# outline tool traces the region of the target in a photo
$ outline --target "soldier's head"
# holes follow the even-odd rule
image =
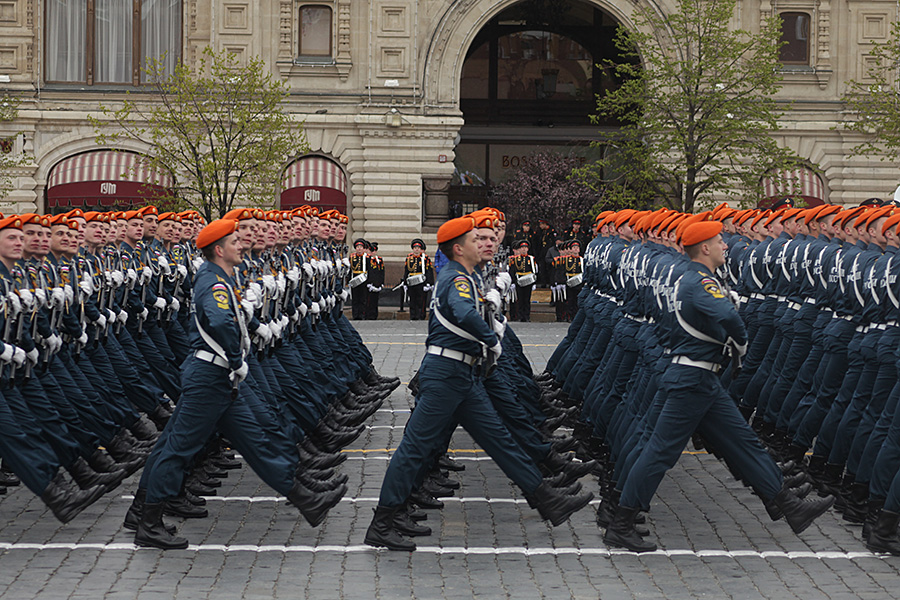
[[[900,212],[891,216],[886,219],[882,226],[882,236],[884,237],[886,246],[890,246],[896,248],[900,248],[900,233],[898,233],[898,224],[900,224]]]
[[[21,259],[22,255],[24,240],[22,229],[22,222],[20,218],[16,216],[11,216],[0,219],[0,259],[8,268],[12,268],[15,262]]]
[[[475,221],[476,240],[479,248],[479,262],[483,264],[492,260],[496,251],[497,239],[495,228],[497,220],[493,214],[479,211],[471,215]]]
[[[107,229],[106,227],[108,219],[103,213],[93,212],[85,213],[86,223],[84,229],[84,236],[85,242],[88,247],[92,251],[106,243],[107,235]]]
[[[681,244],[687,256],[692,260],[703,264],[712,270],[719,268],[725,264],[725,253],[728,248],[721,235],[722,225],[719,221],[701,221],[687,226],[681,234]]]
[[[226,213],[223,217],[223,219],[238,221],[238,225],[236,230],[236,234],[240,242],[243,251],[248,252],[252,249],[256,241],[258,224],[251,209],[243,208],[245,209],[234,209]]]
[[[238,222],[230,219],[220,219],[212,222],[201,230],[197,237],[197,246],[205,259],[218,265],[228,272],[242,262],[243,243],[237,233]]]
[[[150,239],[155,237],[158,225],[158,209],[154,206],[150,205],[142,208],[137,211],[142,220],[143,226],[143,238]]]
[[[414,255],[419,256],[423,254],[426,248],[424,241],[418,238],[411,240],[410,247]]]
[[[44,257],[49,253],[50,237],[50,220],[46,216],[31,213],[20,215],[22,222],[23,244],[23,257],[27,259],[33,257],[40,259]]]
[[[440,250],[450,259],[457,262],[470,271],[479,263],[479,254],[476,236],[474,230],[475,220],[469,216],[465,216],[448,221],[441,226],[436,234]]]

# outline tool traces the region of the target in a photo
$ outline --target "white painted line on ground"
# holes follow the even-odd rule
[[[412,411],[409,409],[379,409],[375,412],[384,413],[382,412],[393,413],[409,413]]]
[[[889,555],[861,551],[857,552],[767,551],[762,552],[746,550],[733,551],[717,550],[659,550],[639,555],[646,558],[659,557],[733,558],[759,558],[764,560],[781,559],[795,560],[808,559],[841,559],[848,560],[889,558]],[[415,552],[428,554],[556,556],[566,555],[611,557],[618,556],[639,556],[631,551],[601,548],[500,547],[449,547],[419,546]],[[366,545],[323,545],[319,546],[255,545],[231,545],[204,544],[188,546],[187,552],[204,552],[208,551],[229,553],[240,552],[265,553],[269,552],[284,553],[371,553],[379,551]],[[54,550],[145,551],[160,551],[152,548],[140,548],[130,543],[52,543],[44,544],[22,543],[0,543],[0,550]]]

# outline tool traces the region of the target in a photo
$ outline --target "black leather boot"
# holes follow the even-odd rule
[[[135,544],[144,547],[152,547],[165,550],[172,549],[185,549],[189,545],[186,538],[178,537],[169,532],[162,519],[164,507],[169,502],[151,503],[144,502],[141,511],[141,517],[135,535]]]
[[[786,448],[783,455],[785,460],[789,460],[795,462],[796,464],[800,464],[805,456],[807,448],[791,443]]]
[[[415,505],[423,509],[441,509],[444,507],[444,503],[421,489],[416,489],[409,496],[411,502]]]
[[[604,541],[607,545],[624,548],[631,551],[640,553],[656,551],[657,545],[644,540],[635,529],[635,518],[640,509],[636,508],[624,507],[620,505],[616,510],[614,517],[604,535]]]
[[[100,485],[84,490],[75,490],[71,489],[61,470],[50,482],[41,495],[41,499],[59,521],[66,524],[105,493],[105,487]]]
[[[444,454],[439,458],[437,463],[440,468],[450,471],[460,472],[465,470],[466,466],[455,460],[448,455]]]
[[[889,511],[882,509],[878,517],[866,544],[867,548],[874,552],[885,553],[889,553],[896,556],[900,556],[900,538],[897,533],[898,523],[900,520],[900,513]]]
[[[169,499],[162,503],[163,507],[163,511],[166,515],[179,517],[187,519],[196,518],[205,518],[209,515],[207,509],[195,505],[190,502],[183,496]]]
[[[863,525],[862,538],[866,542],[870,536],[878,517],[885,502],[885,498],[874,498],[870,497],[867,503],[867,513]]]
[[[305,439],[305,440],[297,445],[300,462],[303,466],[308,468],[325,469],[334,467],[346,461],[348,455],[340,453],[325,453],[318,450],[312,443]]]
[[[79,457],[66,469],[81,489],[88,489],[98,485],[104,486],[106,492],[112,491],[127,477],[127,473],[123,470],[116,471],[105,473],[99,473],[93,470],[83,458]]]
[[[0,486],[5,487],[14,487],[20,485],[21,481],[17,475],[7,468],[6,464],[2,464],[0,467]]]
[[[105,450],[98,449],[86,460],[94,471],[101,473],[113,472],[121,470],[125,470],[129,476],[140,469],[144,461],[140,460],[122,462],[118,462],[111,457]]]
[[[314,492],[303,485],[301,481],[295,479],[294,484],[288,495],[288,499],[294,506],[298,508],[303,516],[312,527],[317,527],[325,518],[329,510],[338,503],[348,489],[346,485],[341,485],[337,489],[327,492]]]
[[[140,487],[135,494],[134,499],[127,512],[124,520],[123,527],[128,530],[136,531],[140,521],[146,496],[146,490]],[[166,531],[173,536],[177,531],[176,527],[172,524],[164,524]]]
[[[781,511],[794,533],[798,534],[804,531],[818,517],[825,513],[834,503],[834,496],[814,499],[799,499],[790,488],[783,487],[781,491],[771,500]]]
[[[847,501],[843,515],[843,519],[850,523],[857,524],[861,524],[865,521],[868,510],[869,482],[858,482],[854,481],[850,486]]]
[[[813,479],[814,484],[818,485],[822,480],[824,476],[825,466],[827,459],[827,457],[812,454],[807,459],[806,473]]]
[[[394,529],[402,535],[411,537],[428,536],[432,534],[431,528],[423,525],[420,525],[410,517],[410,510],[408,505],[403,505],[394,513],[393,525]]]
[[[151,421],[144,417],[141,417],[127,428],[138,440],[145,441],[155,441],[159,436],[159,432],[156,427]]]
[[[545,479],[533,493],[527,496],[545,520],[549,521],[553,526],[557,526],[565,522],[573,514],[586,506],[593,498],[593,494],[588,492],[576,495],[567,495],[551,486]]]
[[[395,515],[401,507],[387,507],[379,505],[374,510],[374,517],[367,530],[364,541],[368,545],[376,547],[384,547],[393,551],[413,551],[417,548],[415,543],[403,537],[394,527]]]
[[[831,495],[838,499],[840,495],[840,488],[845,465],[844,464],[826,463],[824,469],[824,475],[817,487],[820,496],[826,496]]]

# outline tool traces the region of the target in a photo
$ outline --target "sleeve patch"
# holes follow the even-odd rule
[[[212,286],[212,291],[222,290],[227,292],[227,288],[225,284],[223,283],[217,283]]]
[[[461,293],[469,293],[471,290],[469,283],[466,279],[462,278],[457,278],[454,282],[454,287]]]
[[[217,303],[220,308],[225,309],[229,309],[229,300],[228,293],[223,290],[215,290],[213,293],[213,297]]]
[[[713,278],[708,277],[701,280],[701,284],[706,292],[718,299],[725,297],[724,293],[720,289],[718,284]]]

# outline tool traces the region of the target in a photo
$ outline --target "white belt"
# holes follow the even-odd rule
[[[638,322],[646,322],[646,318],[642,317],[637,317],[627,313],[624,313],[624,316],[628,319]]]
[[[887,329],[887,324],[877,324],[872,326],[873,327],[878,330],[882,330],[882,331]]]
[[[786,301],[787,298],[784,296],[776,296],[778,295],[774,296],[777,300],[782,302]]]
[[[790,308],[794,310],[798,310],[803,306],[799,303],[788,301],[787,304],[788,308]]]
[[[427,346],[426,353],[444,357],[461,362],[467,365],[472,365],[477,359],[477,357],[463,353],[463,352],[442,347],[436,346]]]
[[[711,362],[694,360],[682,355],[679,355],[672,358],[671,363],[673,364],[690,366],[710,371],[717,374],[721,369],[721,365]]]
[[[840,319],[848,321],[851,321],[853,318],[853,316],[847,315],[839,315],[838,313],[834,312],[833,314],[833,318],[836,319]]]
[[[218,355],[208,351],[202,350],[196,350],[194,353],[194,357],[202,361],[207,362],[226,369],[230,369],[229,363],[224,359]]]
[[[805,303],[810,304],[816,304],[816,302],[815,298],[806,298],[804,301]]]
[[[861,333],[865,333],[868,332],[868,326],[863,326],[861,325],[856,327],[855,332]]]
[[[752,293],[750,296],[751,299],[759,300],[763,300],[767,297],[765,295],[757,293]]]
[[[892,321],[887,321],[885,325],[887,326],[896,327],[899,325],[900,325],[897,321],[891,320]]]

